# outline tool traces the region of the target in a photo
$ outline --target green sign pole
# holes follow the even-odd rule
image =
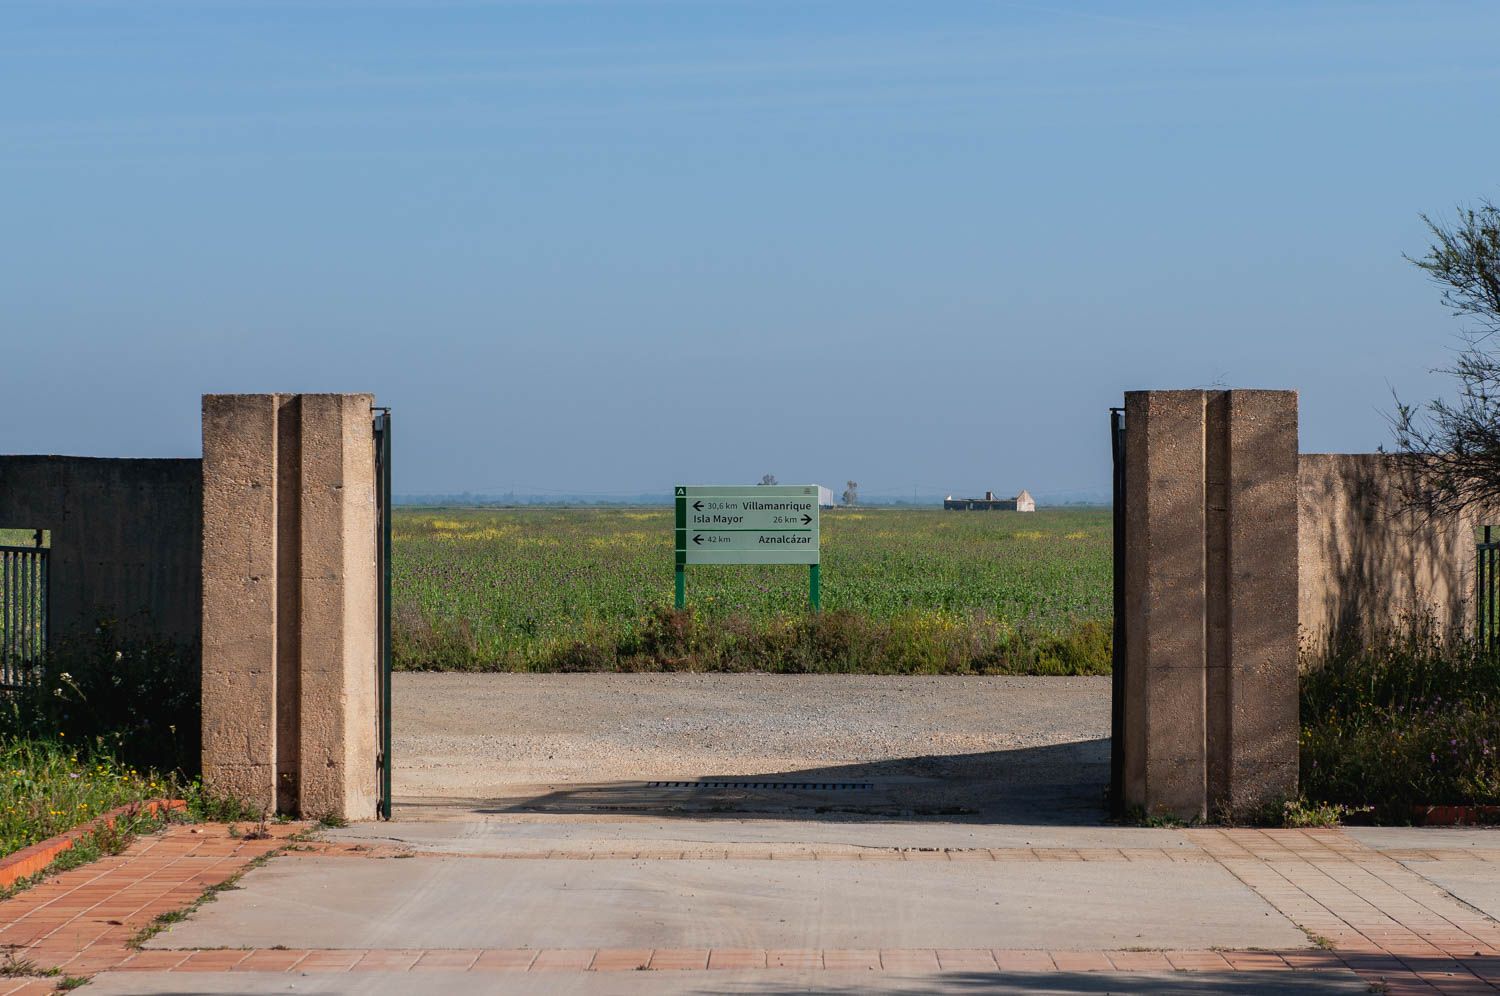
[[[686,488],[680,486],[675,489],[675,522],[674,526],[675,548],[675,592],[674,605],[677,610],[684,610],[686,603],[686,588],[685,567],[687,558],[686,551],[687,504]]]
[[[820,564],[809,564],[809,593],[810,607],[813,612],[819,612],[821,607]]]

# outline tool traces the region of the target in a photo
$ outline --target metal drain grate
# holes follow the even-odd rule
[[[821,791],[860,791],[873,789],[873,783],[857,782],[799,782],[775,781],[708,780],[698,781],[653,781],[646,784],[648,788],[729,789],[800,790]]]

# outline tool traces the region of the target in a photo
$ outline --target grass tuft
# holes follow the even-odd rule
[[[44,968],[32,959],[17,955],[15,946],[3,946],[3,954],[0,958],[0,978],[22,978],[53,977],[61,973],[58,968]]]
[[[172,794],[179,788],[171,779],[122,766],[106,755],[92,755],[59,741],[30,739],[0,740],[0,814],[0,856],[25,848],[89,821],[114,808]],[[129,825],[120,828],[118,833],[130,833]],[[108,842],[101,838],[98,846],[109,847]],[[106,836],[114,831],[100,830]]]

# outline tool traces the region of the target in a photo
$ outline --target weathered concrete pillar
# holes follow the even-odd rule
[[[270,810],[275,809],[277,685],[277,431],[278,399],[272,395],[204,397],[203,402],[203,446],[204,450],[202,720],[204,778],[213,789]]]
[[[1126,804],[1156,814],[1202,819],[1224,809],[1239,812],[1294,795],[1297,776],[1297,419],[1294,391],[1135,391],[1126,394],[1126,684],[1124,758]]]
[[[1143,807],[1149,812],[1196,816],[1206,811],[1207,788],[1205,708],[1206,658],[1204,399],[1202,391],[1153,391],[1126,394],[1126,730],[1126,805]]]
[[[376,505],[370,395],[209,395],[204,397],[203,769],[207,786],[272,812],[351,819],[374,818],[376,783]]]
[[[1223,657],[1227,680],[1222,756],[1223,782],[1211,782],[1211,803],[1227,806],[1233,812],[1243,812],[1296,795],[1299,769],[1298,622],[1298,491],[1299,457],[1297,395],[1292,391],[1226,391],[1228,468],[1227,587],[1228,643]]]

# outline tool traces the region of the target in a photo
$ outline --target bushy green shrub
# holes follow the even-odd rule
[[[1095,621],[1080,622],[1066,632],[1023,633],[974,615],[937,612],[907,612],[883,620],[844,610],[796,615],[782,620],[760,620],[744,615],[707,616],[691,608],[680,610],[663,607],[653,610],[610,645],[607,632],[565,645],[535,665],[535,670],[568,672],[707,671],[794,673],[934,674],[1031,674],[1064,675],[1105,674],[1110,673],[1112,636],[1109,626]],[[496,662],[494,670],[511,670],[508,664]],[[467,669],[492,669],[478,663]]]
[[[1324,656],[1304,663],[1301,685],[1301,776],[1304,795],[1315,803],[1368,809],[1382,822],[1409,822],[1416,805],[1500,805],[1500,657],[1469,640],[1444,637],[1428,622],[1419,620],[1368,641],[1333,648]]]
[[[0,736],[58,739],[142,770],[178,771],[190,776],[198,772],[201,737],[201,664],[197,651],[168,643],[118,640],[108,626],[101,626],[92,639],[63,643],[51,649],[24,690],[0,694]]]

